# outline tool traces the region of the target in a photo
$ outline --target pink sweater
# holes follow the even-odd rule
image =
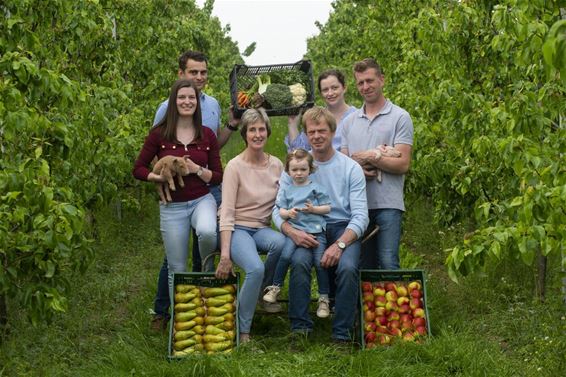
[[[222,189],[222,202],[220,210],[220,231],[229,230],[234,230],[234,225],[239,225],[256,228],[270,227],[272,210],[274,205],[279,185],[278,183],[283,170],[283,163],[275,157],[270,155],[268,161],[267,166],[259,168],[245,162],[240,154],[229,161],[224,170]]]

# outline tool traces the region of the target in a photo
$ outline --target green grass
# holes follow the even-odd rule
[[[457,285],[449,280],[444,266],[445,250],[461,240],[468,224],[459,224],[447,229],[432,224],[432,208],[425,198],[408,198],[402,244],[402,265],[406,268],[424,268],[427,274],[428,306],[433,336],[423,344],[400,344],[366,351],[333,346],[330,342],[331,321],[316,319],[313,337],[303,341],[291,341],[287,315],[256,315],[252,330],[253,344],[226,356],[200,356],[172,362],[167,361],[167,334],[153,334],[149,328],[157,275],[163,258],[157,203],[152,194],[142,197],[141,209],[125,209],[119,221],[112,206],[97,211],[97,235],[95,260],[85,275],[73,277],[72,289],[69,293],[69,310],[55,318],[53,323],[32,327],[18,307],[9,300],[9,331],[0,347],[0,375],[15,376],[304,376],[560,376],[566,369],[566,323],[564,306],[561,300],[559,262],[549,259],[547,303],[533,301],[534,271],[517,261],[486,269],[485,273],[465,278]],[[271,142],[278,142],[277,157],[283,157],[282,136],[285,124],[277,123]],[[225,159],[239,152],[243,146],[238,134],[225,149]]]

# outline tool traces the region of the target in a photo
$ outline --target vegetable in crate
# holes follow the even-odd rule
[[[290,84],[289,88],[293,97],[292,102],[293,106],[299,106],[306,102],[307,94],[305,87],[302,84],[298,83],[295,84],[291,85]]]
[[[263,95],[264,100],[268,104],[271,109],[279,109],[293,107],[293,95],[289,87],[283,84],[270,84],[267,88]]]

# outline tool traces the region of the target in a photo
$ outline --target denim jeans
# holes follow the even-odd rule
[[[362,247],[362,252],[360,260],[360,268],[365,269],[373,269],[396,270],[400,268],[399,253],[399,249],[402,227],[402,223],[403,211],[396,209],[369,209],[369,224],[368,229],[373,229],[374,225],[379,225],[379,230],[373,238],[365,242]]]
[[[324,233],[315,234],[319,244],[316,248],[310,249],[313,254],[316,274],[317,275],[318,289],[319,296],[323,294],[328,295],[329,293],[329,280],[327,270],[320,266],[320,261],[324,252],[326,249],[326,238]],[[286,242],[276,267],[273,281],[273,285],[281,287],[283,286],[286,274],[291,262],[291,258],[297,247],[291,238],[287,237]]]
[[[173,273],[178,272],[185,272],[187,263],[188,253],[188,246],[191,227],[195,229],[197,235],[200,248],[201,257],[204,258],[215,251],[217,244],[216,217],[217,208],[213,197],[210,193],[194,200],[186,202],[178,202],[163,204],[160,205],[160,226],[163,240],[168,262],[168,270],[169,292],[173,290]],[[205,268],[206,271],[212,271],[215,267],[211,259]]]
[[[240,333],[249,333],[255,310],[260,294],[265,287],[272,284],[275,268],[285,243],[285,236],[282,234],[268,227],[262,228],[253,228],[235,225],[235,229],[232,233],[230,249],[231,258],[233,262],[244,270],[245,274],[245,278],[240,290],[238,303],[239,327]],[[259,255],[260,252],[267,255],[265,262],[262,262]]]
[[[192,272],[198,272],[202,271],[202,260],[200,256],[199,245],[197,241],[196,236],[193,240],[192,257]],[[221,201],[221,190],[220,185],[211,185],[209,187],[210,193],[214,198],[218,207],[220,207]],[[193,230],[193,236],[195,233]]]
[[[158,277],[157,289],[154,301],[154,313],[164,316],[168,316],[169,305],[170,303],[168,280],[168,264],[167,257],[165,254],[163,261]],[[198,245],[198,236],[196,235],[196,231],[193,230],[193,240],[192,263],[192,272],[198,272],[202,271],[202,262]],[[209,186],[210,192],[213,196],[219,208],[221,201],[221,192],[220,185],[216,185],[214,186]]]
[[[358,295],[359,273],[360,242],[356,241],[347,247],[342,254],[337,266],[332,267],[328,270],[335,270],[336,277],[335,315],[333,320],[332,335],[333,339],[351,340],[357,304]],[[295,332],[307,332],[312,331],[313,323],[309,315],[311,272],[314,262],[313,253],[308,249],[298,247],[292,257],[291,274],[289,288],[289,316],[291,323],[291,330]],[[327,245],[334,243],[343,233],[346,228],[347,222],[327,224],[326,235]]]

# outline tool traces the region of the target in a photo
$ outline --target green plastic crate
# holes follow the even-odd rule
[[[427,304],[427,300],[426,279],[424,270],[360,270],[359,299],[360,325],[359,333],[361,340],[362,348],[366,348],[364,332],[365,323],[363,307],[363,299],[362,282],[369,281],[373,283],[378,282],[396,282],[400,281],[404,282],[419,281],[421,282],[423,297],[422,295],[423,307],[425,314],[427,336],[431,335],[429,316]]]
[[[227,284],[233,284],[236,286],[235,301],[236,306],[234,315],[235,319],[235,329],[236,333],[235,340],[235,348],[239,346],[239,330],[238,307],[240,274],[236,272],[236,276],[231,276],[226,279],[219,279],[215,277],[214,273],[196,272],[184,272],[182,273],[174,273],[173,276],[174,286],[181,284],[195,285],[201,287],[220,287]],[[173,356],[174,317],[175,315],[174,304],[174,295],[171,295],[170,300],[170,312],[171,318],[169,322],[168,359],[183,359],[189,356]],[[196,353],[192,355],[201,355],[205,353]]]

